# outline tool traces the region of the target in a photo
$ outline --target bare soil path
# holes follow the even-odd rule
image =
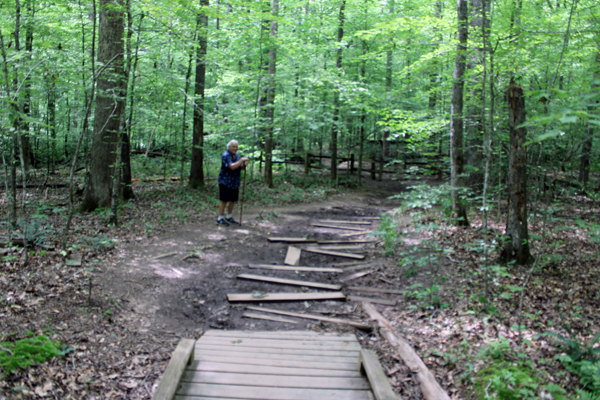
[[[399,202],[386,198],[402,189],[399,182],[387,181],[385,186],[371,181],[364,191],[339,195],[324,203],[303,204],[286,207],[265,209],[245,209],[242,226],[216,226],[214,216],[206,216],[192,224],[177,226],[164,226],[161,233],[149,239],[139,237],[120,247],[118,257],[120,261],[112,268],[105,269],[98,279],[109,292],[111,297],[121,301],[123,319],[136,322],[140,333],[149,331],[154,335],[163,334],[198,338],[206,329],[302,329],[303,323],[291,324],[242,318],[243,305],[228,303],[226,293],[251,293],[255,291],[283,292],[297,289],[283,285],[236,279],[237,274],[258,272],[247,268],[249,264],[283,264],[288,245],[284,243],[271,243],[266,240],[268,236],[307,237],[325,239],[335,239],[346,232],[332,229],[311,227],[309,223],[321,219],[352,219],[358,217],[376,217],[397,207]],[[333,314],[347,314],[356,308],[356,304],[334,301],[276,304],[290,311],[323,311]],[[340,275],[311,272],[279,271],[275,274],[271,271],[259,273],[285,278],[336,284]],[[303,252],[300,264],[322,266],[348,261],[348,259]],[[366,277],[351,283],[364,285],[375,279],[394,280],[393,271],[382,267],[374,277]],[[377,260],[380,252],[374,243],[366,247],[368,261]],[[376,232],[378,224],[376,220],[368,229]]]

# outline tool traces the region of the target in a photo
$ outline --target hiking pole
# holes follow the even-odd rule
[[[246,169],[244,169],[244,173],[242,191],[241,201],[240,210],[240,227],[242,224],[243,207],[244,203],[245,186],[246,178]],[[246,167],[247,169],[247,164]]]

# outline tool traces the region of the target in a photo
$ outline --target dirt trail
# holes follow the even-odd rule
[[[223,227],[216,225],[214,216],[202,218],[199,223],[180,226],[165,226],[162,233],[150,239],[140,237],[119,249],[119,262],[114,269],[106,270],[101,278],[104,287],[110,291],[112,297],[121,301],[123,318],[135,322],[140,333],[151,332],[153,336],[166,335],[197,337],[208,328],[235,329],[302,329],[313,323],[300,321],[297,325],[243,318],[243,304],[230,304],[226,298],[226,293],[250,293],[257,291],[290,292],[298,289],[290,286],[235,279],[239,273],[250,273],[326,283],[336,283],[340,275],[311,272],[299,273],[292,271],[260,271],[247,269],[249,263],[283,264],[288,245],[284,243],[271,243],[266,240],[267,236],[315,237],[321,239],[335,239],[342,231],[310,227],[310,222],[319,219],[349,219],[360,216],[377,216],[398,207],[398,201],[386,198],[402,189],[400,182],[387,181],[383,183],[367,182],[365,190],[336,196],[323,203],[303,204],[286,207],[245,209],[243,226]],[[312,302],[265,303],[271,308],[282,308],[289,311],[324,312],[347,315],[356,309],[356,303],[334,301]],[[400,285],[393,266],[386,266],[384,259],[379,271],[351,284],[366,285],[373,281]],[[303,252],[300,264],[322,266],[349,261],[346,259]],[[377,260],[381,251],[373,244],[368,246],[366,260]],[[328,326],[329,329],[345,330],[349,328]],[[155,258],[170,253],[177,253],[163,258]],[[376,230],[376,221],[369,229]]]

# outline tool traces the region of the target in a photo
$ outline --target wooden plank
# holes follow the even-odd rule
[[[368,263],[366,264],[353,266],[344,268],[344,272],[347,273],[357,271],[368,268],[369,268],[380,265],[377,263]]]
[[[205,332],[200,340],[205,337],[217,336],[222,338],[226,337],[245,338],[274,338],[288,340],[316,340],[321,341],[325,340],[330,341],[345,341],[355,339],[354,335],[340,335],[339,333],[327,332],[318,332],[311,330],[288,330],[266,331],[254,331],[232,330],[210,330]]]
[[[365,258],[365,255],[361,255],[348,253],[344,253],[325,250],[323,250],[312,248],[308,248],[303,250],[318,254],[333,256],[346,258],[357,259],[361,260]]]
[[[366,292],[383,293],[395,294],[404,295],[405,291],[403,290],[386,289],[380,288],[374,288],[363,286],[355,286],[351,287],[347,287],[346,289],[360,291]]]
[[[277,242],[298,243],[313,243],[317,241],[313,239],[304,238],[300,238],[280,237],[267,237],[267,240],[271,242]]]
[[[258,358],[254,357],[250,358],[245,358],[238,355],[231,356],[217,355],[205,355],[201,354],[196,356],[196,361],[203,362],[217,362],[234,363],[252,365],[256,365],[280,367],[316,368],[322,369],[345,370],[358,370],[358,358],[355,362],[346,364],[338,363],[331,363],[322,359],[318,362],[313,362],[284,359],[276,359]]]
[[[361,372],[364,371],[366,374],[376,400],[399,400],[398,396],[394,393],[387,377],[375,353],[370,350],[362,349],[360,354]]]
[[[317,227],[334,229],[338,229],[351,231],[364,232],[362,233],[367,232],[367,231],[361,228],[350,227],[344,226],[339,226],[328,224],[315,223],[311,223],[312,226]]]
[[[449,396],[439,384],[434,376],[408,342],[400,336],[396,335],[390,323],[377,311],[373,305],[365,302],[362,307],[372,319],[377,322],[383,335],[395,348],[407,367],[412,371],[416,371],[423,397],[427,400],[450,400]]]
[[[376,243],[380,241],[376,240],[361,240],[363,239],[357,240],[345,240],[341,239],[343,240],[320,240],[316,242],[320,245],[323,244],[363,244]]]
[[[201,340],[197,341],[197,347],[209,345],[219,346],[225,346],[232,351],[236,348],[244,348],[248,347],[257,348],[268,353],[270,349],[291,349],[314,350],[333,350],[356,351],[360,350],[360,346],[355,339],[344,342],[324,342],[311,340],[301,341],[292,341],[276,339],[241,339],[233,340],[230,338],[223,340],[214,337],[209,339]],[[260,307],[251,307],[246,307],[252,309],[258,309],[252,311],[261,311],[269,309],[260,309]],[[275,314],[284,315],[286,314],[276,313]]]
[[[224,397],[254,400],[303,400],[326,399],[363,400],[369,399],[370,391],[362,390],[320,389],[286,388],[260,387],[236,385],[237,386],[214,384],[206,384],[182,383],[178,391],[178,395],[204,396],[210,398],[220,398]]]
[[[348,237],[357,236],[369,233],[372,231],[361,231],[363,232],[358,232],[342,234],[338,234],[338,236],[343,237]]]
[[[189,339],[181,339],[177,346],[165,371],[160,380],[157,388],[152,396],[152,400],[171,400],[176,392],[180,379],[184,372],[186,366],[194,356],[195,340]]]
[[[284,264],[289,265],[299,265],[299,263],[301,255],[301,250],[298,248],[293,246],[289,246],[288,249]]]
[[[241,357],[246,359],[251,358],[259,360],[280,360],[310,362],[320,362],[325,361],[329,363],[344,364],[355,363],[358,359],[358,351],[351,357],[332,357],[320,355],[305,355],[275,354],[264,352],[268,350],[264,348],[254,348],[254,352],[237,352],[225,349],[224,351],[207,350],[202,348],[196,348],[196,351],[204,356]]]
[[[295,324],[299,323],[297,321],[282,317],[278,316],[272,316],[249,312],[243,312],[242,317],[257,319],[273,321],[278,322]]]
[[[358,245],[322,245],[324,246],[314,247],[309,247],[312,248],[326,250],[357,250],[360,252],[365,252],[366,250],[364,246]]]
[[[241,274],[236,277],[239,279],[243,279],[274,283],[284,284],[288,285],[308,287],[333,290],[340,290],[342,285],[336,284],[326,284],[317,282],[294,280],[264,276],[249,274]]]
[[[371,265],[380,264],[376,262],[363,262],[361,263],[354,261],[350,262],[338,263],[330,264],[334,267],[345,267],[352,266],[367,265]]]
[[[342,319],[336,318],[331,318],[318,315],[310,314],[304,314],[277,310],[264,308],[262,307],[249,306],[246,308],[258,311],[260,311],[301,318],[317,320],[334,323],[349,325],[362,330],[370,330],[373,328],[369,325],[349,320]]]
[[[169,252],[171,253],[167,253],[159,255],[158,255],[152,258],[154,260],[165,258],[179,254],[176,252]]]
[[[265,375],[253,373],[232,373],[200,371],[191,371],[187,370],[183,376],[180,382],[199,383],[209,383],[225,385],[241,385],[271,387],[306,388],[311,389],[335,389],[358,390],[370,390],[369,382],[365,378],[321,377],[315,377],[280,375]]]
[[[227,294],[228,301],[233,302],[252,302],[259,301],[257,302],[268,301],[296,301],[319,300],[345,300],[345,295],[341,292],[314,292],[312,293],[267,293],[256,296],[252,293],[243,293]]]
[[[338,224],[342,224],[361,225],[370,225],[373,223],[370,221],[359,221],[339,220],[331,220],[328,219],[324,220],[318,220],[318,223],[331,224],[329,223]]]
[[[384,299],[380,298],[371,298],[358,296],[350,295],[348,297],[347,295],[347,300],[358,302],[368,302],[378,304],[395,306],[397,304],[397,300]]]
[[[340,273],[345,271],[339,268],[314,267],[304,266],[287,266],[264,264],[250,264],[247,266],[251,269],[263,269],[274,270],[295,271],[312,272],[335,273]]]
[[[307,368],[272,366],[251,365],[234,363],[202,361],[204,362],[193,361],[187,369],[188,370],[208,371],[217,372],[248,373],[253,373],[269,375],[309,376],[328,377],[361,377],[359,370],[341,370],[329,369]]]
[[[348,276],[340,278],[340,282],[345,282],[359,278],[365,276],[375,271],[373,270],[366,270],[368,271],[364,271],[358,272]]]
[[[196,351],[206,354],[213,354],[220,353],[224,354],[228,352],[242,355],[248,353],[280,354],[286,356],[294,357],[294,355],[304,355],[328,357],[349,357],[352,361],[357,359],[360,348],[351,347],[349,348],[345,347],[333,349],[328,346],[324,346],[320,348],[266,348],[263,346],[245,346],[237,345],[233,348],[230,344],[214,343],[202,343],[196,345]]]

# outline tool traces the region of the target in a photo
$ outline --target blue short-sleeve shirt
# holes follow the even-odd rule
[[[241,166],[234,170],[230,170],[229,166],[234,163],[241,159],[241,155],[237,152],[234,156],[227,149],[222,155],[222,164],[218,179],[218,185],[224,185],[232,189],[239,189],[240,184],[241,180],[241,172],[242,168]]]

